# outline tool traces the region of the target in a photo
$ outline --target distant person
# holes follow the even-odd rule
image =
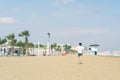
[[[77,52],[80,65],[81,63],[82,65],[82,61],[81,57],[83,54],[84,46],[83,48],[82,43],[79,43],[79,46],[76,47]]]
[[[95,56],[96,54],[97,56],[97,48],[96,47],[92,47],[92,49],[91,49]]]

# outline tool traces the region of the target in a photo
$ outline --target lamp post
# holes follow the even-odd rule
[[[39,42],[37,43],[38,47],[38,55],[40,55],[40,51],[39,53],[40,49],[40,43]]]
[[[47,46],[47,54],[49,55],[51,53],[50,48],[50,35],[51,37],[50,33],[47,33],[48,37]]]
[[[2,43],[1,40],[1,36],[0,38],[0,55],[1,53],[2,46],[1,43]]]

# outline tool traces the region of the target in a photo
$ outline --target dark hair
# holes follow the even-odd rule
[[[80,47],[82,44],[83,43],[79,43]]]

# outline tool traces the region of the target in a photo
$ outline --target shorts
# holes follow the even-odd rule
[[[82,53],[78,53],[78,56],[82,56],[83,54]]]

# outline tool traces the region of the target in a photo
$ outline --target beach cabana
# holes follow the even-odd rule
[[[91,50],[94,54],[95,55],[97,55],[97,47],[101,46],[97,44],[88,45],[92,48],[90,48]]]

